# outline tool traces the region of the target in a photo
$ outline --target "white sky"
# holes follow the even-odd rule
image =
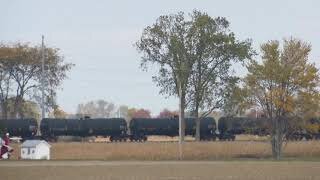
[[[10,0],[0,0],[0,42],[12,42],[19,41],[39,44],[41,40],[41,35],[45,34],[45,41],[48,46],[60,48],[65,60],[77,65],[68,74],[69,78],[65,81],[61,90],[58,94],[58,103],[67,112],[74,113],[78,104],[91,100],[102,99],[113,102],[117,105],[125,105],[150,109],[154,115],[164,108],[177,109],[178,100],[174,98],[165,99],[164,96],[158,94],[159,90],[151,80],[152,72],[144,72],[139,69],[140,56],[133,45],[139,38],[143,29],[155,22],[156,18],[161,15],[183,11],[188,13],[195,9],[206,12],[212,16],[224,16],[230,21],[232,30],[239,39],[243,40],[248,38],[252,39],[256,51],[260,44],[273,39],[279,40],[291,36],[299,38],[311,43],[313,48],[309,59],[320,67],[320,1],[314,0],[294,1],[296,0],[274,0],[264,1],[248,0],[236,1],[226,0],[222,1],[206,0],[161,0],[157,1],[145,0],[100,1],[60,0],[51,1],[35,0],[22,1]],[[242,74],[241,69],[237,73]]]

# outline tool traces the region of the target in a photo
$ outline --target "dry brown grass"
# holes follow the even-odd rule
[[[266,136],[249,135],[248,135],[237,135],[236,138],[236,140],[243,141],[266,141],[270,140],[270,137]]]
[[[174,141],[178,142],[178,136],[173,137],[165,136],[148,136],[148,141],[151,142],[174,142]],[[89,141],[91,142],[110,142],[109,138],[99,137],[98,138],[94,138],[94,140]],[[194,141],[195,139],[195,138],[190,136],[186,136],[185,139],[185,141]]]
[[[237,135],[236,138],[236,140],[243,141],[264,141],[269,140],[269,137],[265,136],[246,135],[245,135]],[[151,142],[174,142],[174,141],[178,142],[178,136],[173,137],[165,136],[148,136],[148,141]],[[99,138],[93,138],[87,139],[88,141],[93,142],[110,142],[109,139],[110,138],[97,137]],[[191,142],[189,141],[195,141],[195,138],[191,136],[186,136],[185,139],[185,141]]]
[[[160,142],[132,143],[131,142],[123,143],[91,143],[72,142],[68,143],[52,143],[51,158],[55,160],[178,160],[178,144],[175,142]],[[188,160],[219,160],[243,158],[269,158],[271,155],[271,146],[269,142],[249,141],[237,141],[233,142],[187,142],[183,144],[183,159]],[[320,158],[320,141],[303,141],[301,142],[291,142],[285,145],[284,150],[284,157],[313,158]],[[18,159],[20,151],[18,144],[14,144],[15,151],[13,155],[13,159]]]

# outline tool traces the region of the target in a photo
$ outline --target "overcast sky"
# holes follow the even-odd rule
[[[113,102],[117,105],[127,105],[133,107],[150,109],[154,115],[164,108],[168,108],[173,110],[178,109],[176,97],[167,99],[163,96],[158,94],[159,90],[151,80],[152,72],[144,72],[139,69],[140,56],[133,45],[139,38],[144,27],[154,23],[157,17],[161,15],[183,11],[188,13],[195,9],[203,11],[214,17],[219,16],[224,16],[230,21],[232,30],[239,39],[243,40],[248,38],[252,39],[254,46],[257,50],[260,44],[272,39],[279,40],[292,36],[305,40],[312,44],[312,49],[310,60],[320,66],[320,1],[313,0],[270,0],[266,1],[248,0],[235,1],[227,0],[220,1],[208,0],[163,0],[153,1],[149,0],[103,1],[58,0],[52,1],[36,0],[0,0],[0,41],[7,43],[19,41],[41,44],[41,34],[45,35],[45,42],[47,46],[60,48],[65,60],[77,65],[68,74],[69,78],[63,83],[62,89],[58,94],[58,103],[66,112],[75,113],[77,105],[90,100],[103,99]]]

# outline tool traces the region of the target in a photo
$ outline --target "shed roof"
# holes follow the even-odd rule
[[[51,147],[52,146],[45,141],[43,140],[27,140],[23,143],[22,143],[21,147],[36,147],[38,145],[42,143],[47,145],[47,146]]]

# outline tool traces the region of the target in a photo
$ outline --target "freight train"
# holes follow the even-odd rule
[[[37,136],[37,137],[51,141],[56,141],[59,136],[77,136],[81,137],[98,136],[109,137],[111,141],[125,141],[129,140],[134,141],[146,141],[149,135],[172,136],[177,136],[178,132],[179,122],[177,117],[172,118],[133,118],[128,125],[124,118],[98,118],[90,119],[92,118],[76,119],[65,119],[45,118],[41,120],[40,127],[41,137]],[[37,123],[35,119],[15,119],[13,120],[0,120],[0,126],[4,127],[4,131],[9,132],[13,136],[19,136],[24,139],[35,138],[38,128]],[[202,118],[200,130],[201,134],[200,140],[212,140],[216,139],[215,129],[216,131],[216,124],[214,118]],[[195,135],[195,118],[186,118],[186,135]]]
[[[38,124],[36,120],[27,118],[28,119],[9,119],[3,120],[5,119],[0,119],[0,133],[2,129],[2,131],[10,134],[14,136],[21,137],[23,138],[36,136],[36,134],[38,130]]]
[[[264,136],[270,135],[271,127],[268,118],[259,118],[237,117],[223,117],[219,119],[218,128],[221,136],[227,137],[231,135],[246,134]],[[312,140],[312,139],[316,140],[320,139],[320,118],[313,118],[303,121],[297,118],[291,118],[289,119],[285,119],[286,121],[287,129],[286,127],[285,138],[288,140]]]
[[[121,118],[111,118],[107,119],[101,118],[92,119],[88,118],[82,119],[64,119],[46,118],[41,121],[40,125],[40,129],[41,135],[44,139],[51,140],[56,140],[60,136],[78,136],[82,137],[95,136],[101,136],[110,137],[110,141],[124,140],[127,136],[126,137],[127,129],[127,124],[125,120]]]
[[[129,128],[131,132],[130,141],[143,141],[147,140],[147,137],[151,135],[168,136],[175,137],[173,136],[178,136],[179,124],[178,118],[133,118],[130,122]],[[201,118],[200,129],[200,140],[215,140],[216,138],[215,129],[216,131],[216,123],[213,117]],[[195,118],[185,118],[185,135],[195,136],[196,128]]]
[[[267,118],[259,118],[239,117],[222,117],[219,119],[218,128],[220,133],[225,134],[227,133],[236,135],[239,134],[247,134],[263,136],[268,135],[270,129]]]
[[[147,141],[149,135],[169,136],[173,137],[178,135],[179,121],[177,117],[171,118],[135,118],[131,119],[129,125],[124,118],[97,118],[93,119],[89,118],[79,119],[64,119],[46,118],[42,120],[39,127],[35,119],[18,119],[0,120],[0,130],[2,128],[5,132],[9,132],[13,136],[18,136],[24,139],[34,138],[36,137],[52,141],[56,141],[58,136],[76,136],[81,137],[98,136],[109,137],[111,141]],[[243,134],[249,134],[262,136],[269,135],[270,127],[267,118],[229,117],[223,117],[219,119],[217,127],[214,118],[209,117],[201,119],[200,135],[200,140],[216,140],[217,138],[222,141],[227,140],[235,140],[236,135]],[[311,118],[303,128],[298,129],[288,130],[286,138],[289,140],[300,140],[304,139],[308,140],[313,139],[320,139],[320,118]],[[196,129],[195,126],[195,118],[185,118],[185,135],[195,136]],[[41,136],[36,136],[38,130],[40,128]]]

